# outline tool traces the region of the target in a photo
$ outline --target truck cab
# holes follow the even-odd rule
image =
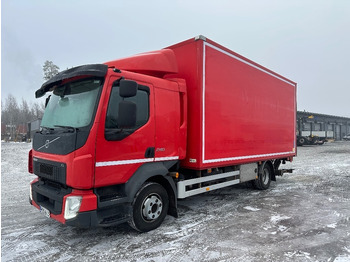
[[[29,171],[39,177],[31,183],[30,202],[47,216],[66,224],[82,227],[107,226],[129,221],[133,214],[139,212],[140,220],[132,223],[135,228],[141,231],[147,231],[153,228],[153,221],[158,222],[160,217],[164,218],[167,213],[177,216],[175,189],[175,184],[168,175],[180,159],[184,158],[186,143],[186,118],[185,111],[186,87],[183,79],[162,79],[143,72],[143,74],[118,69],[111,62],[106,64],[86,65],[61,72],[43,85],[36,93],[37,97],[50,93],[46,100],[46,109],[42,120],[40,132],[36,133],[33,139],[33,148],[30,153]],[[155,187],[158,194],[145,195],[142,200],[143,210],[132,210],[136,195]],[[161,72],[156,72],[158,77]],[[144,184],[144,189],[140,190]]]

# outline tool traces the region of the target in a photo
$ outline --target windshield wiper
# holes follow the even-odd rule
[[[69,132],[75,133],[78,129],[74,127],[70,126],[58,125],[54,125],[54,127],[64,128],[65,129]]]
[[[49,134],[53,133],[54,129],[49,127],[44,126],[40,126],[41,129],[40,132],[42,135],[44,130],[46,131],[45,134]]]

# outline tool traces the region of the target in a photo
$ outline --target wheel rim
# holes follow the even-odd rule
[[[158,218],[161,215],[163,207],[163,204],[161,199],[160,196],[156,195],[149,195],[144,201],[142,206],[142,210],[143,218],[148,221],[154,220]]]
[[[263,171],[262,181],[264,185],[268,184],[268,183],[270,179],[270,174],[268,168],[265,167]]]

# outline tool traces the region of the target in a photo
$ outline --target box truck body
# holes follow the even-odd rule
[[[200,36],[160,50],[95,65],[87,65],[63,71],[45,83],[36,93],[37,98],[50,93],[42,123],[41,131],[35,134],[32,149],[29,154],[29,171],[39,176],[30,185],[30,202],[47,216],[69,225],[84,227],[114,225],[126,222],[139,231],[149,231],[159,226],[167,214],[177,216],[177,199],[248,181],[260,189],[267,189],[275,177],[291,170],[278,169],[283,162],[292,160],[296,153],[295,145],[296,105],[296,84],[284,77],[241,56],[206,38]]]
[[[188,142],[186,159],[182,161],[182,165],[190,168],[201,169],[230,164],[240,164],[261,161],[273,158],[295,156],[296,96],[296,84],[289,80],[207,39],[204,41],[189,41],[170,47],[176,55],[179,71],[178,77],[186,79],[188,100]]]

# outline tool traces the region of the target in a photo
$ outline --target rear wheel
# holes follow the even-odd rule
[[[266,162],[265,162],[260,170],[259,175],[258,173],[258,178],[254,181],[254,185],[257,189],[264,190],[268,189],[270,185],[271,181],[272,173],[273,172],[270,165]]]
[[[141,232],[147,232],[156,228],[160,226],[164,219],[168,211],[169,205],[168,195],[167,192],[160,184],[151,182],[146,182],[137,193],[134,200],[133,207],[133,213],[131,222],[129,224],[135,229]]]

